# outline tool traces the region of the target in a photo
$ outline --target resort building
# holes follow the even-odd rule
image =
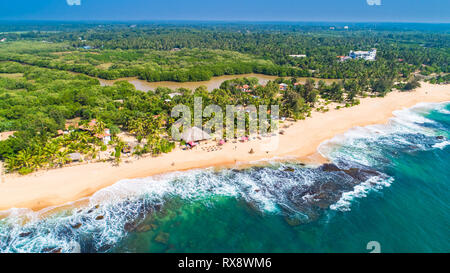
[[[298,54],[296,55],[289,55],[290,57],[299,58],[303,58],[308,57],[304,54]]]
[[[105,145],[107,145],[111,140],[111,136],[110,129],[106,128],[103,133],[99,134],[95,134],[94,136],[102,140]]]
[[[251,90],[249,85],[246,84],[242,86],[237,86],[235,87],[243,92],[245,92],[249,93],[253,91]],[[255,85],[254,87],[256,87]]]
[[[350,58],[355,59],[363,59],[369,61],[374,61],[376,58],[377,50],[373,48],[369,51],[350,51],[349,56]]]
[[[376,58],[377,50],[374,48],[369,51],[350,51],[349,55],[347,56],[337,56],[340,60],[341,61],[345,61],[351,59],[363,59],[367,61],[374,61]]]

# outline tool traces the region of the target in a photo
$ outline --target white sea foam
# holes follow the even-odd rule
[[[434,148],[443,149],[447,146],[450,145],[450,141],[447,140],[439,143],[434,144],[432,147]]]
[[[392,183],[395,180],[391,177],[387,179],[379,176],[375,176],[370,178],[366,181],[354,187],[355,188],[351,191],[343,193],[340,199],[336,203],[331,205],[329,209],[335,210],[346,211],[350,211],[351,202],[356,198],[361,198],[366,197],[369,192],[379,190],[385,187],[389,187]]]
[[[369,144],[383,139],[391,141],[395,143],[406,145],[415,145],[423,148],[423,144],[411,143],[410,139],[403,136],[411,133],[411,135],[420,134],[427,136],[436,136],[436,131],[425,124],[433,125],[437,123],[431,119],[424,117],[434,110],[442,112],[447,112],[446,108],[449,102],[442,103],[420,103],[411,108],[395,111],[393,113],[394,117],[389,120],[387,124],[371,125],[363,127],[356,127],[349,130],[343,134],[336,136],[329,140],[322,143],[318,149],[319,153],[328,158],[334,159],[341,158],[345,158],[349,160],[353,160],[361,164],[373,166],[374,162],[372,157],[367,155],[378,152],[370,149]],[[447,144],[436,144],[437,148]],[[348,149],[339,149],[344,146]]]

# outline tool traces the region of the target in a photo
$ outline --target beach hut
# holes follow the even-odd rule
[[[72,162],[77,162],[81,161],[82,157],[80,153],[70,153],[68,156]]]
[[[189,128],[185,128],[181,136],[181,139],[185,141],[187,143],[201,141],[210,139],[212,137],[207,133],[205,132],[201,129],[197,127],[191,127]]]

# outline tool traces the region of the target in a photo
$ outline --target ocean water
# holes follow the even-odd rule
[[[81,204],[34,212],[24,209],[14,209],[0,213],[0,252],[370,252],[367,247],[369,242],[377,241],[381,252],[450,252],[450,228],[450,103],[435,104],[420,104],[410,109],[397,111],[388,124],[355,128],[324,143],[319,148],[320,152],[331,159],[333,163],[320,166],[306,166],[298,162],[273,162],[249,168],[217,170],[207,169],[179,172],[139,179],[120,181],[108,188],[101,190]]]

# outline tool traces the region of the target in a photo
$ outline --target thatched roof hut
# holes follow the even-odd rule
[[[181,140],[182,138],[186,143],[193,142],[200,141],[209,139],[212,137],[207,133],[205,132],[201,129],[197,127],[192,127],[188,128],[185,128],[181,136]]]

